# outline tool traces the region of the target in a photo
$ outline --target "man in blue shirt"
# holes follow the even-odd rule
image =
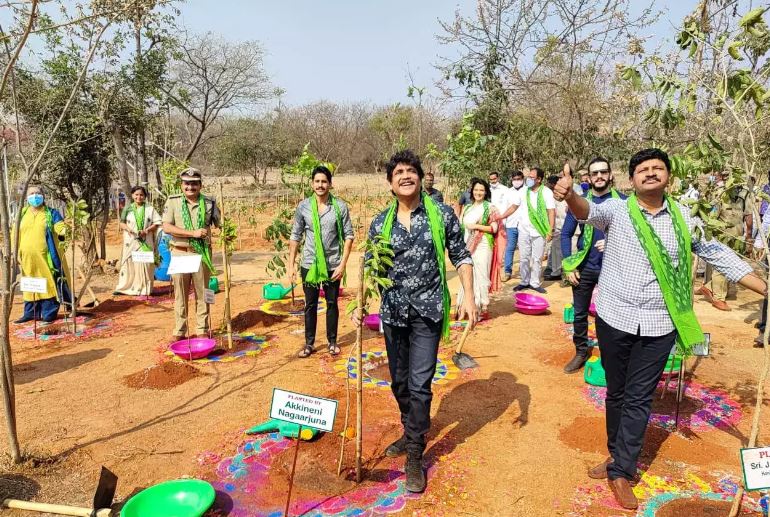
[[[585,243],[586,229],[583,224],[578,224],[572,212],[568,212],[562,229],[560,242],[563,256],[563,271],[568,282],[573,286],[574,328],[573,339],[576,349],[575,355],[564,368],[565,373],[574,373],[580,370],[591,354],[588,342],[588,313],[593,291],[598,282],[602,261],[605,238],[604,232],[592,228],[591,243]],[[615,195],[626,200],[626,196],[615,193],[611,187],[612,181],[611,169],[608,160],[598,156],[589,163],[588,171],[590,190],[583,195],[598,205]],[[582,230],[577,243],[577,251],[572,253],[572,238],[579,225]]]

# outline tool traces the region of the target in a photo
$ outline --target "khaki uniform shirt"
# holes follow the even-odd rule
[[[727,224],[724,232],[735,237],[742,237],[745,233],[745,217],[753,213],[753,202],[748,190],[744,188],[740,188],[734,190],[730,196],[729,201],[720,203],[720,214],[722,218]]]
[[[187,203],[191,218],[193,229],[198,229],[198,215],[200,207],[198,202],[192,203],[182,194],[177,194],[169,197],[165,205],[162,220],[164,223],[168,223],[186,230],[182,213],[182,203]],[[220,228],[220,212],[213,199],[209,198],[204,195],[203,199],[205,207],[204,227],[215,226]],[[175,236],[171,236],[170,244],[173,246],[189,248],[189,239]]]

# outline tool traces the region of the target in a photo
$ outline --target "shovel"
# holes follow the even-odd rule
[[[469,321],[463,332],[463,333],[452,357],[452,361],[459,369],[464,370],[479,367],[478,363],[469,355],[462,352],[462,348],[468,336],[471,329],[471,322]]]
[[[92,508],[86,508],[34,502],[12,499],[4,499],[2,503],[2,508],[17,509],[80,517],[108,517],[112,516],[112,512],[111,508],[113,501],[118,479],[116,475],[106,468],[102,467],[99,481],[94,496]]]

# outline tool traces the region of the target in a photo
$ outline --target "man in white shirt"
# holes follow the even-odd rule
[[[520,291],[530,288],[542,294],[547,292],[541,285],[541,269],[546,243],[550,241],[555,223],[555,202],[552,191],[543,185],[544,173],[542,169],[535,167],[528,171],[526,182],[526,188],[503,215],[505,217],[519,211],[520,274],[521,282],[513,290]]]
[[[518,242],[519,213],[513,213],[505,218],[506,238],[506,245],[504,261],[504,274],[502,280],[506,282],[511,279],[514,253]],[[511,185],[506,194],[506,210],[500,213],[505,214],[515,202],[519,200],[524,187],[524,175],[522,171],[517,170],[512,173]]]
[[[507,196],[508,188],[503,185],[499,180],[499,172],[493,171],[488,175],[491,194],[491,203],[493,204],[500,214],[504,213],[508,206]]]

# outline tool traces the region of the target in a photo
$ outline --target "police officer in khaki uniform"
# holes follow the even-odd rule
[[[172,275],[175,300],[175,317],[174,338],[181,338],[187,336],[187,304],[191,282],[195,292],[196,304],[196,335],[202,336],[208,334],[209,324],[209,316],[208,307],[204,299],[204,291],[207,287],[213,267],[211,263],[210,226],[220,227],[220,213],[214,200],[201,194],[202,183],[200,170],[188,168],[181,172],[182,194],[171,195],[166,202],[162,219],[164,232],[171,236],[170,247],[172,257],[178,255],[199,254],[203,256],[199,270],[195,273]],[[201,210],[205,211],[201,219]]]
[[[748,190],[743,187],[733,189],[727,202],[721,200],[718,204],[721,219],[728,224],[723,232],[745,242],[747,247],[743,249],[742,254],[748,255],[752,241],[753,225],[753,202]],[[711,279],[702,286],[699,292],[705,296],[712,304],[716,308],[723,311],[730,311],[731,309],[726,301],[730,284],[725,276],[708,266],[706,273],[706,279]],[[729,177],[729,173],[722,173],[716,185],[722,187]]]

